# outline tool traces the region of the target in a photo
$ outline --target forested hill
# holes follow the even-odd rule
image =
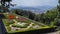
[[[13,10],[13,12],[14,12],[19,15],[26,17],[33,20],[41,22],[46,24],[49,25],[53,22],[54,23],[57,18],[58,20],[57,15],[58,17],[58,11],[56,7],[55,7],[51,9],[46,11],[46,13],[37,14],[36,16],[36,14],[31,12],[32,11],[29,11],[18,9]],[[57,21],[56,20],[56,22],[57,22]]]
[[[43,13],[47,10],[49,10],[55,7],[51,6],[44,6],[32,7],[25,7],[17,6],[19,7],[15,7],[13,8],[20,9],[30,11],[34,13]]]

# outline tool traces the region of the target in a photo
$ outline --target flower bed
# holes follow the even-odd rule
[[[25,23],[15,23],[17,24],[13,24],[12,27],[22,28],[26,28],[29,24]]]
[[[17,17],[13,16],[9,16],[9,18],[7,19],[3,19],[3,22],[5,26],[8,33],[12,33],[19,32],[23,32],[33,30],[43,29],[50,28],[49,26],[41,25],[42,24],[38,25],[38,24],[34,22],[29,20],[22,17],[15,18]],[[10,20],[10,18],[11,18],[11,19]],[[13,18],[14,18],[14,19],[13,20]]]

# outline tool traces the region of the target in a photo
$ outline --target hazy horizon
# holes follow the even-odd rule
[[[15,7],[19,6],[28,7],[32,7],[43,6],[47,6],[45,5],[52,6],[57,6],[58,2],[58,0],[12,0],[11,4],[12,3],[17,5]]]

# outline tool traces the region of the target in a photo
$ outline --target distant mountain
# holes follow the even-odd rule
[[[44,6],[32,7],[25,7],[17,6],[19,7],[14,7],[16,8],[25,10],[34,12],[35,13],[43,13],[47,10],[54,8],[54,6]]]

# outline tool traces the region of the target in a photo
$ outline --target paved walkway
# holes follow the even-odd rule
[[[2,21],[2,18],[4,18],[4,15],[2,14],[0,14],[0,34],[5,34],[6,30],[4,25]]]
[[[6,30],[4,25],[1,19],[0,20],[0,34],[5,34]]]
[[[55,31],[57,32],[46,33],[47,34],[60,34],[60,31]]]
[[[0,34],[2,34],[2,29],[1,22],[1,18],[0,20]]]

